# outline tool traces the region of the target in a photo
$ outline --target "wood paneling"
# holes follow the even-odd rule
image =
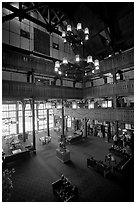
[[[59,98],[68,99],[66,98],[73,99],[81,99],[83,98],[83,94],[82,89],[78,88],[65,87],[53,86],[39,86],[34,84],[21,82],[4,80],[2,82],[2,94],[3,100],[8,100],[13,99],[20,100],[18,99],[29,98],[34,97],[34,98],[39,100],[48,99],[61,99]]]
[[[134,80],[129,80],[125,81],[121,81],[117,83],[113,84],[107,84],[95,87],[85,88],[84,91],[84,98],[88,98],[91,97],[93,98],[98,97],[102,97],[118,95],[129,95],[134,94]]]
[[[103,121],[120,121],[128,123],[134,123],[134,110],[129,110],[109,109],[82,109],[84,108],[76,109],[66,108],[65,107],[64,112],[65,117],[66,115],[80,119],[82,119],[86,117],[87,119]],[[60,116],[61,114],[61,110],[54,109],[54,114]]]

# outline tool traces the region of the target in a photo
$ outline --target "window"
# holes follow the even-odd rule
[[[16,116],[16,104],[3,104],[2,107],[2,135],[5,136],[13,134],[17,134],[17,130],[16,125],[17,125]]]

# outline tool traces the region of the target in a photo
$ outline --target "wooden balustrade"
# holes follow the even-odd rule
[[[9,68],[23,70],[28,71],[32,69],[37,73],[48,74],[54,74],[54,65],[52,61],[50,60],[39,58],[31,56],[28,50],[26,54],[24,54],[9,50],[6,46],[6,49],[3,45],[3,55],[2,57],[3,67],[7,67]],[[106,59],[100,62],[100,68],[101,72],[108,72],[114,69],[115,70],[122,69],[128,67],[134,66],[134,50],[133,48],[121,54],[117,55],[116,55],[111,58]]]
[[[121,81],[117,83],[113,84],[105,84],[100,86],[87,88],[84,88],[84,98],[95,97],[93,98],[98,97],[102,97],[118,95],[129,95],[134,94],[134,80],[128,80],[126,81]]]
[[[17,100],[25,98],[29,98],[34,97],[34,98],[39,100],[46,99],[56,99],[60,98],[67,99],[67,98],[72,99],[81,99],[83,98],[83,94],[82,89],[78,88],[65,87],[55,86],[39,86],[31,83],[27,83],[14,81],[3,80],[2,83],[2,94],[3,100],[10,100],[14,99]]]
[[[64,111],[64,115],[65,115],[81,119],[85,118],[93,120],[106,121],[120,121],[128,123],[134,123],[134,110],[128,110],[122,109],[124,110],[114,109],[85,109],[81,108],[79,109],[65,108]],[[61,112],[60,110],[54,109],[54,114],[60,116],[61,116]]]
[[[116,55],[111,58],[109,58],[100,62],[100,68],[101,72],[105,72],[109,70],[115,69],[117,70],[128,67],[134,66],[134,50],[133,48],[129,50],[118,55]]]

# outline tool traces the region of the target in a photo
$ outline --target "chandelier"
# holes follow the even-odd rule
[[[71,25],[67,25],[67,31],[63,31],[62,33],[62,37],[64,41],[64,43],[68,42],[72,45],[74,44],[79,45],[84,43],[82,42],[89,40],[89,29],[87,27],[84,29],[82,29],[82,24],[80,23],[78,23],[76,29],[75,27],[72,31]]]
[[[83,58],[78,54],[76,55],[75,56],[74,63],[68,62],[67,57],[63,57],[63,59],[61,63],[59,60],[55,62],[55,66],[54,69],[57,74],[67,77],[76,75],[80,75],[80,77],[82,77],[96,73],[99,69],[99,60],[97,59],[93,60],[93,57],[89,55],[87,58]],[[80,23],[78,23],[76,29],[75,27],[72,31],[71,25],[67,25],[67,32],[63,31],[62,33],[62,37],[64,41],[64,43],[68,42],[72,46],[74,45],[83,46],[83,56],[84,54],[84,45],[87,40],[89,40],[89,30],[88,28],[82,29],[82,24]]]

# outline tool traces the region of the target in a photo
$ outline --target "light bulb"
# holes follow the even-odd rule
[[[82,29],[82,25],[83,24],[79,23],[77,25],[77,30],[81,30]]]
[[[76,62],[79,62],[80,60],[80,59],[79,55],[76,55]]]
[[[55,63],[55,68],[59,68],[60,67],[60,63],[61,62],[57,61]]]
[[[87,59],[87,63],[92,63],[93,62],[92,57],[93,56],[88,56]]]
[[[58,73],[60,75],[63,73],[59,70]]]
[[[68,64],[67,57],[64,57],[63,60],[63,64]]]
[[[89,29],[87,28],[86,27],[84,33],[88,35],[89,33]]]
[[[71,33],[71,25],[67,25],[67,31],[70,31]]]
[[[94,66],[97,67],[95,66],[99,66],[99,60],[96,59],[94,62]]]
[[[65,37],[63,42],[66,43],[67,41]]]
[[[62,31],[62,38],[65,38],[66,36],[66,35],[65,31]]]
[[[55,72],[58,72],[58,68],[56,66],[55,68]]]
[[[89,35],[85,35],[85,40],[89,40]]]
[[[99,66],[97,66],[99,65],[95,66],[95,70],[99,70]]]

